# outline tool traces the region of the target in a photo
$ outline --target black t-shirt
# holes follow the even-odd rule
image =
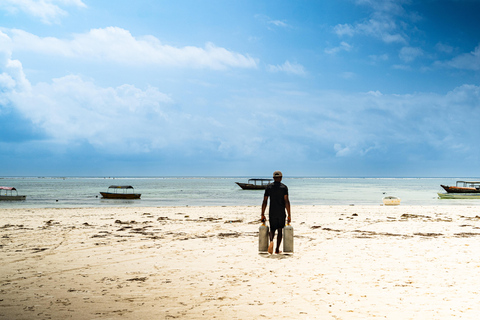
[[[285,223],[286,216],[285,207],[285,195],[288,195],[288,189],[286,185],[280,182],[273,182],[266,187],[264,196],[270,197],[269,218],[271,228],[272,224],[279,227],[284,227]]]

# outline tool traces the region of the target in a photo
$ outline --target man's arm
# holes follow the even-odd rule
[[[286,209],[288,214],[287,219],[288,223],[292,222],[291,221],[291,209],[290,202],[288,196],[289,195],[285,195],[284,197],[285,203],[285,207]]]
[[[263,203],[262,203],[261,220],[263,223],[266,219],[264,214],[267,206],[268,199],[268,196],[264,196]]]

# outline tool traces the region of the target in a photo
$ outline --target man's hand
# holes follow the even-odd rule
[[[289,223],[291,222],[291,217],[292,216],[288,215],[287,220],[288,224]]]
[[[265,222],[266,220],[266,218],[264,214],[262,214],[261,217],[261,222]]]

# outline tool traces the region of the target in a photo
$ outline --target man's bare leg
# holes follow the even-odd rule
[[[273,253],[273,249],[274,243],[273,241],[275,230],[271,231],[269,232],[270,242],[268,249],[268,253],[271,254]]]
[[[283,232],[282,228],[280,228],[278,229],[277,240],[277,244],[276,248],[275,253],[281,253],[280,249],[280,245],[282,241],[282,237],[283,235],[282,230]]]

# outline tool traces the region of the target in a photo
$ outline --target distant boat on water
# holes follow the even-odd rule
[[[267,185],[273,181],[273,179],[258,179],[252,178],[254,179],[249,179],[247,183],[234,182],[238,185],[243,189],[246,190],[257,190],[266,189]]]
[[[23,195],[18,195],[16,188],[12,187],[6,187],[0,186],[0,201],[3,200],[12,201],[25,200],[27,196]],[[13,191],[15,191],[15,194],[13,194]]]
[[[480,181],[457,181],[455,186],[451,186],[441,185],[442,188],[448,193],[479,193],[480,195]]]
[[[443,199],[480,199],[480,193],[437,193],[440,198]]]
[[[141,195],[142,194],[134,193],[134,189],[133,186],[122,186],[112,185],[108,188],[107,192],[100,192],[103,198],[110,199],[140,199]],[[120,190],[123,192],[118,192]]]

